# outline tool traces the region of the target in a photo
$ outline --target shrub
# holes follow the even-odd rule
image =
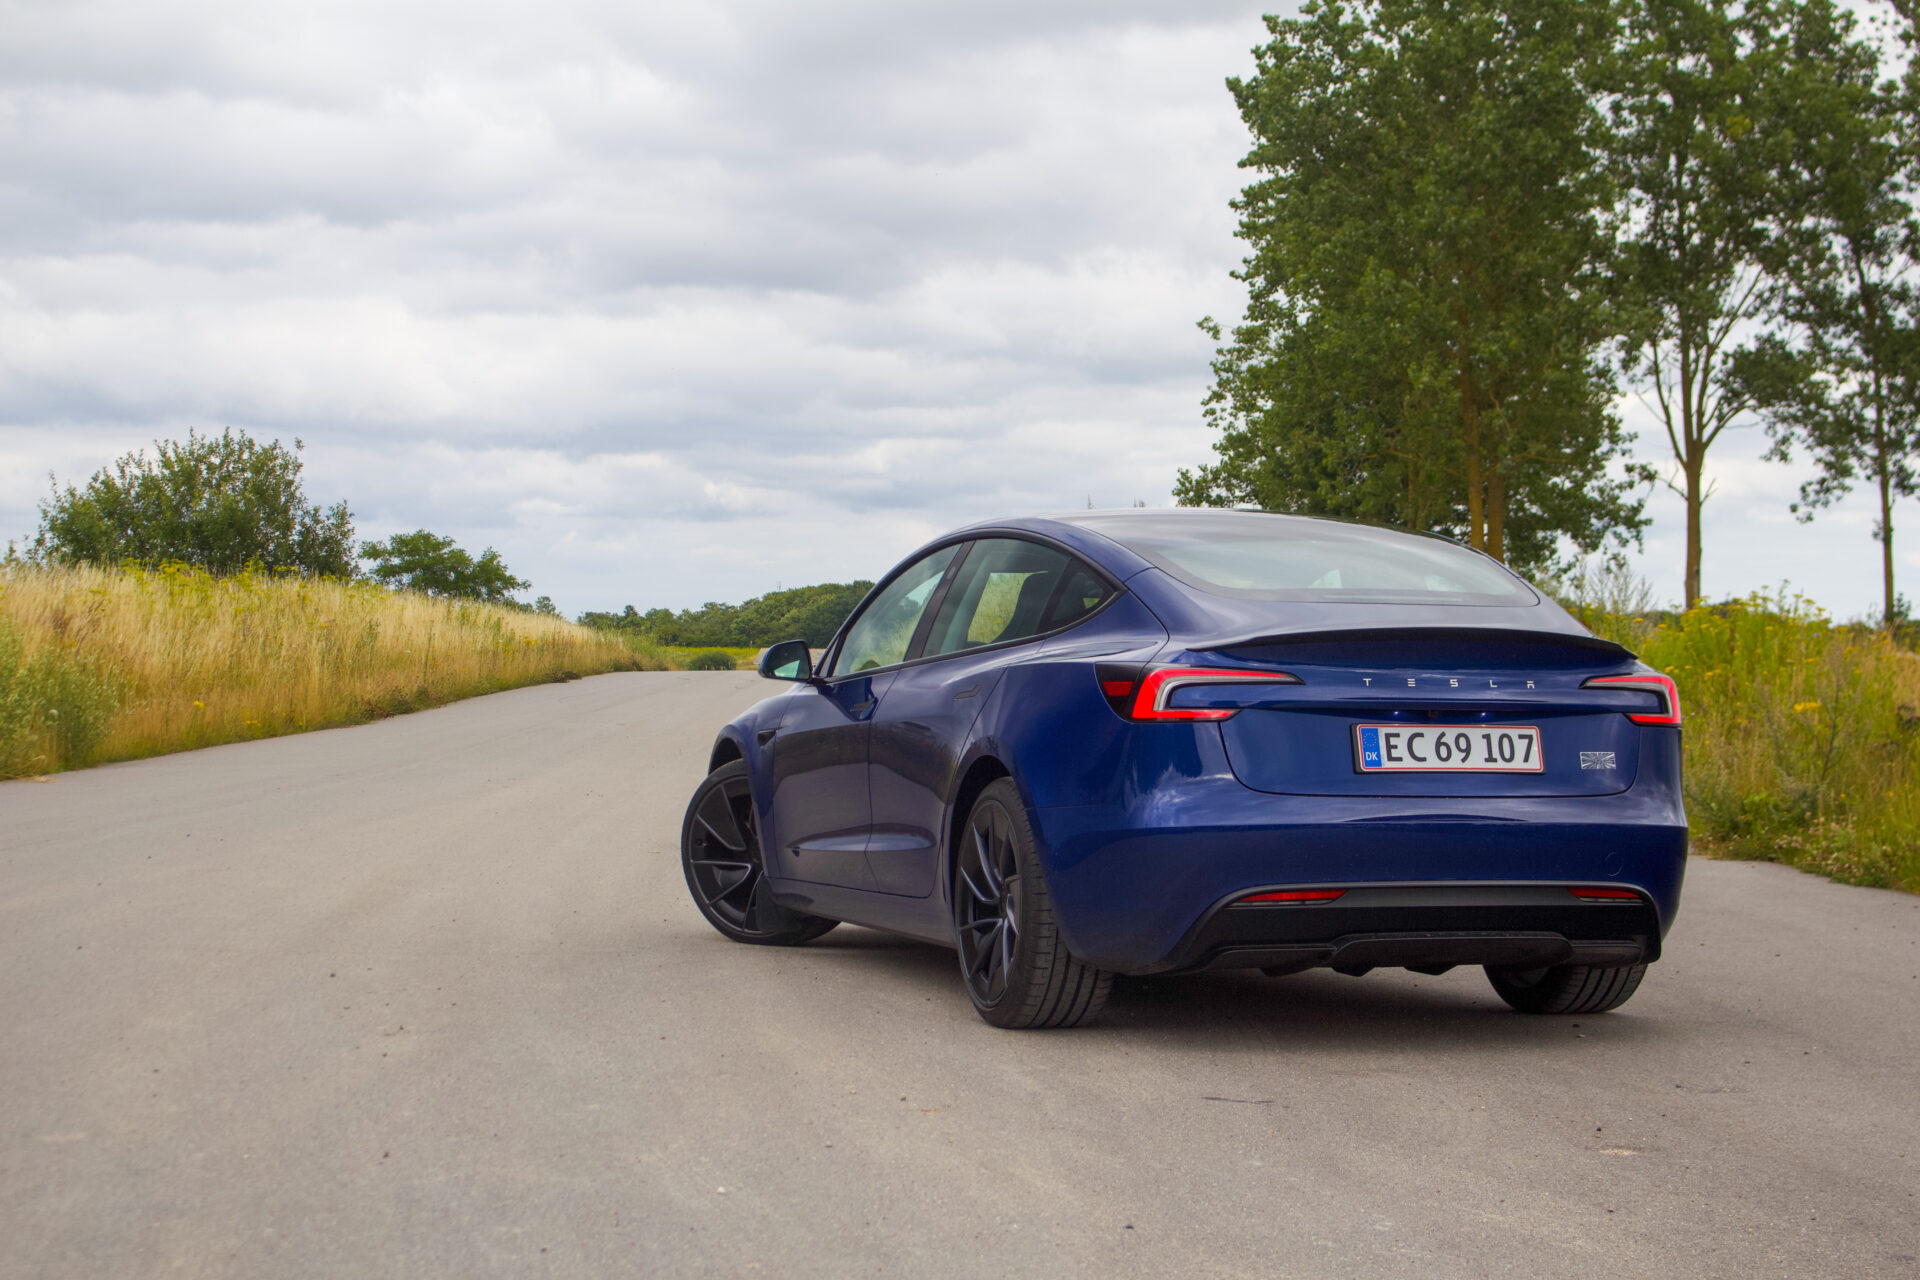
[[[1568,607],[1595,631],[1627,646],[1678,682],[1684,713],[1684,786],[1692,834],[1701,851],[1789,863],[1858,884],[1920,888],[1920,660],[1875,629],[1834,625],[1816,606],[1798,596],[1764,594],[1663,616],[1649,610],[1647,594],[1622,577],[1602,574],[1569,584]]]
[[[722,651],[709,649],[693,655],[686,663],[686,669],[692,671],[730,671],[735,669],[735,664],[731,656]]]
[[[190,432],[186,442],[157,441],[155,459],[138,450],[95,474],[84,489],[57,490],[41,507],[42,524],[33,546],[35,558],[60,564],[189,563],[219,574],[233,574],[255,564],[319,575],[349,575],[353,569],[351,516],[344,502],[325,509],[306,502],[298,440],[291,451],[277,441],[263,444],[230,429],[217,437]]]
[[[116,704],[114,681],[96,665],[56,642],[28,656],[19,629],[0,616],[0,777],[20,776],[83,766],[91,761],[105,735]]]

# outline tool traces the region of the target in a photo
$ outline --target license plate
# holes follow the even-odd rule
[[[1364,724],[1354,726],[1358,767],[1361,772],[1419,771],[1530,773],[1543,771],[1539,728],[1530,726],[1501,726],[1479,727]]]

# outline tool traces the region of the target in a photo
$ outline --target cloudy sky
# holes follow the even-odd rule
[[[50,470],[65,484],[156,438],[227,426],[305,443],[310,495],[349,501],[363,537],[424,526],[501,554],[565,611],[736,600],[777,586],[875,575],[924,538],[974,518],[1098,504],[1167,503],[1176,469],[1207,460],[1210,436],[1200,417],[1210,347],[1194,320],[1238,314],[1231,198],[1247,141],[1222,80],[1249,69],[1262,9],[1232,0],[965,0],[679,3],[618,0],[194,3],[189,0],[0,0],[0,540],[31,534]],[[1800,527],[1786,511],[1797,480],[1751,431],[1722,445],[1708,527],[1707,589],[1715,595],[1789,582],[1846,616],[1875,603],[1878,559],[1864,502]],[[1658,493],[1642,568],[1666,597],[1679,593],[1679,504]],[[1902,567],[1920,569],[1920,521]]]

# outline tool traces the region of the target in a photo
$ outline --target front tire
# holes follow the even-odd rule
[[[1486,967],[1486,973],[1496,993],[1511,1007],[1523,1013],[1553,1015],[1605,1013],[1622,1005],[1634,994],[1648,969],[1645,964],[1611,968],[1568,965],[1529,970]]]
[[[718,932],[735,942],[758,945],[794,946],[814,940],[834,928],[837,922],[792,911],[775,903],[767,884],[749,772],[744,761],[735,760],[712,772],[696,789],[683,820],[682,849],[683,872],[697,907]]]
[[[961,967],[969,995],[979,1015],[992,1025],[1012,1029],[1073,1027],[1096,1016],[1107,1002],[1113,976],[1073,958],[1061,937],[1025,808],[1011,779],[1002,778],[985,787],[970,812],[955,861],[953,904]]]

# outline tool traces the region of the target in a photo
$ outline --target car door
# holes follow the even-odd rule
[[[867,765],[871,718],[905,658],[925,612],[961,548],[950,545],[911,563],[887,580],[854,618],[829,656],[822,678],[794,689],[771,744],[773,859],[781,877],[822,884],[869,889],[876,887],[864,853],[872,825]]]
[[[949,580],[914,662],[898,671],[874,714],[868,756],[873,828],[866,852],[876,886],[884,892],[920,897],[931,893],[937,882],[946,805],[973,725],[1007,666],[1031,654],[1039,639],[1095,609],[1112,591],[1105,581],[1061,550],[1038,542],[1005,537],[976,540]]]

